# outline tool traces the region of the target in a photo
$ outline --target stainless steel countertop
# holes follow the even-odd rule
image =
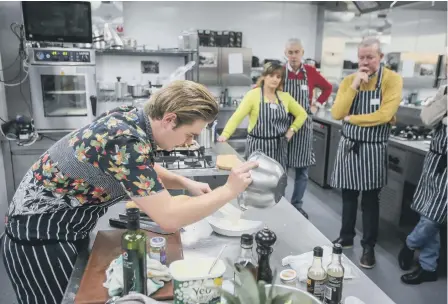
[[[390,144],[422,155],[426,155],[429,150],[429,146],[428,142],[420,141],[407,141],[396,139],[390,136],[389,142]],[[320,110],[317,114],[313,116],[313,120],[324,123],[340,127],[342,126],[342,121],[336,120],[331,117],[330,111],[326,111]]]
[[[258,209],[250,209],[242,216],[247,219],[260,220],[268,227],[276,233],[278,239],[271,257],[271,267],[278,272],[283,268],[281,264],[282,259],[289,255],[296,255],[311,251],[316,246],[326,245],[331,246],[331,242],[309,221],[304,218],[284,197],[276,206],[268,210]],[[345,260],[350,264],[356,277],[355,279],[344,282],[343,297],[356,296],[367,304],[382,304],[395,303],[352,262],[344,256]],[[210,237],[200,240],[193,244],[184,245],[184,259],[195,257],[215,257],[225,243],[227,247],[222,255],[222,259],[235,259],[239,252],[239,238],[224,237],[213,233]],[[78,258],[62,304],[73,303],[88,257],[88,253],[82,253]],[[98,230],[108,230],[115,229],[108,226],[108,218],[114,217],[125,210],[125,203],[118,203],[110,208],[106,214],[99,221],[91,236],[91,246]],[[233,279],[232,269],[227,270],[224,276],[227,279]],[[306,289],[306,285],[302,284],[298,288]]]

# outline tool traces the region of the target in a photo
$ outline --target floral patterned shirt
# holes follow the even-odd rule
[[[152,139],[151,129],[148,121],[142,122],[135,107],[122,106],[105,113],[92,123],[73,132],[61,140],[65,140],[64,146],[70,147],[71,157],[70,162],[75,164],[75,167],[87,164],[114,178],[116,184],[122,187],[121,193],[129,197],[144,197],[160,191],[164,188],[154,169],[153,149],[156,147]],[[67,167],[52,158],[51,149],[41,156],[27,173],[17,190],[10,207],[9,215],[38,214],[63,210],[68,207],[76,207],[85,205],[106,203],[117,198],[103,187],[89,183],[89,175],[82,177],[67,171],[76,172],[76,168],[69,170],[61,169]]]

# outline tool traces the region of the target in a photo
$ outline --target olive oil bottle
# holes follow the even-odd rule
[[[129,208],[127,212],[128,223],[127,230],[122,236],[123,271],[123,296],[132,293],[139,293],[147,295],[147,278],[146,257],[147,253],[146,246],[146,234],[140,230],[139,219],[140,221],[140,212],[138,208]]]

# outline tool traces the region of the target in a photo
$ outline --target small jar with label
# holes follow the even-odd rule
[[[162,237],[154,237],[150,239],[150,249],[149,258],[157,260],[161,262],[161,263],[165,265],[166,263],[166,239]]]
[[[280,279],[282,283],[283,284],[289,286],[296,287],[297,279],[297,274],[295,270],[291,269],[286,269],[280,272]]]

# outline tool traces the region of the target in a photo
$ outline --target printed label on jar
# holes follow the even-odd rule
[[[333,277],[329,276],[328,279],[325,290],[325,294],[324,303],[329,304],[338,304],[341,302],[342,298],[342,292],[343,278],[341,277]]]
[[[164,266],[166,263],[166,251],[162,250],[151,250],[149,256],[152,259],[160,261]]]
[[[150,258],[155,260],[160,261],[161,259],[160,260],[161,255],[160,252],[155,252],[151,251],[150,254]]]
[[[323,299],[323,295],[325,284],[325,280],[315,280],[308,277],[307,282],[307,291],[312,294],[317,298],[321,300]]]

